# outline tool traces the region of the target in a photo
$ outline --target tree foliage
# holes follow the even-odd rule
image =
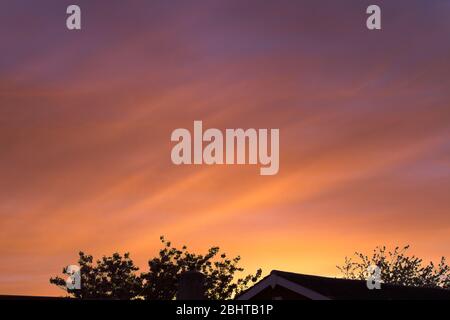
[[[423,260],[413,255],[406,254],[410,246],[404,246],[403,248],[397,247],[392,251],[387,251],[386,246],[375,248],[370,256],[357,252],[354,255],[354,259],[346,257],[343,265],[337,267],[341,272],[344,278],[365,280],[369,277],[368,270],[369,266],[374,265],[380,268],[381,274],[381,282],[386,283],[400,285],[424,287],[431,287],[450,288],[450,266],[447,265],[445,257],[441,258],[440,262],[436,265],[432,262],[423,265]]]
[[[180,275],[184,272],[193,270],[202,272],[205,276],[206,295],[208,299],[228,299],[246,289],[250,284],[255,282],[261,277],[261,269],[257,270],[256,275],[248,275],[242,278],[236,278],[236,274],[245,270],[238,266],[240,260],[240,256],[229,259],[225,253],[220,253],[219,247],[211,247],[205,255],[190,253],[184,245],[180,250],[172,246],[170,242],[161,237],[161,241],[164,246],[160,251],[158,256],[149,261],[149,272],[143,274],[142,277],[145,281],[144,286],[144,296],[148,299],[165,300],[174,298],[177,291],[177,287]]]
[[[148,261],[149,271],[137,274],[138,269],[135,265],[127,252],[122,257],[119,253],[115,253],[111,256],[105,256],[93,263],[93,256],[80,252],[78,262],[81,273],[81,290],[67,290],[65,279],[58,277],[50,278],[50,283],[60,287],[73,297],[85,299],[131,299],[140,298],[152,300],[170,300],[175,298],[180,277],[183,272],[193,270],[202,272],[205,276],[205,291],[208,299],[228,299],[244,290],[251,284],[257,281],[261,276],[261,269],[257,270],[254,275],[250,274],[243,277],[237,275],[245,270],[239,266],[240,256],[229,259],[225,253],[221,253],[219,247],[211,247],[206,254],[197,254],[190,252],[185,245],[180,249],[172,246],[170,241],[160,237],[163,247],[157,256]],[[66,269],[62,269],[65,274]]]
[[[83,252],[79,252],[79,257],[78,264],[80,268],[81,282],[81,290],[72,290],[66,289],[66,280],[60,277],[55,277],[50,279],[50,283],[54,284],[64,289],[71,295],[77,298],[90,299],[120,299],[127,300],[137,296],[142,290],[142,279],[134,273],[139,270],[126,252],[122,257],[119,253],[114,253],[111,257],[104,256],[94,264],[92,255],[88,255]],[[64,268],[62,273],[66,273],[66,268]]]

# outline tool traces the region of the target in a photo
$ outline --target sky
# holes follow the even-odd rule
[[[241,255],[246,272],[278,270],[339,277],[337,266],[356,251],[369,252],[378,245],[411,245],[411,251],[428,261],[450,256],[450,2],[445,0],[365,1],[360,0],[324,1],[191,0],[69,1],[49,1],[1,0],[0,11],[0,294],[63,295],[62,291],[47,282],[51,276],[61,275],[63,266],[76,263],[79,250],[98,256],[127,251],[144,272],[147,261],[158,253],[160,234],[177,246],[187,245],[192,251],[204,252],[215,244],[231,255]],[[171,161],[171,132],[177,128],[193,128],[193,120],[202,120],[204,128],[280,128],[280,170],[276,176],[261,176],[255,165],[175,166]],[[67,6],[76,3],[82,8],[82,31],[68,31],[65,24]],[[366,7],[376,2],[382,9],[382,31],[369,31],[366,27]]]

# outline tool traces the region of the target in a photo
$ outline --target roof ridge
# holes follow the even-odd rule
[[[270,272],[270,275],[277,275],[283,277],[283,274],[288,275],[296,276],[296,277],[300,276],[301,277],[318,279],[338,281],[347,282],[366,282],[366,280],[360,279],[352,279],[332,277],[327,276],[315,275],[306,274],[293,272],[285,271],[275,269]],[[440,290],[448,292],[450,289],[443,288],[439,287],[426,287],[418,286],[406,285],[387,283],[383,283],[381,285],[396,288],[414,288],[412,289]],[[290,279],[285,279],[288,280]]]

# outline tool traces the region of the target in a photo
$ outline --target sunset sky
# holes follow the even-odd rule
[[[144,272],[147,260],[159,252],[159,235],[164,235],[174,243],[200,252],[215,244],[231,255],[239,254],[248,273],[260,267],[266,273],[274,269],[317,275],[340,276],[335,266],[356,250],[368,252],[378,245],[412,245],[411,252],[431,261],[450,254],[450,0],[395,1],[333,0],[214,0],[46,1],[1,0],[0,11],[0,294],[63,295],[63,291],[49,284],[49,277],[59,275],[63,266],[76,263],[79,249],[96,256],[127,251]],[[175,166],[171,161],[171,132],[178,127],[192,130],[193,120],[202,120],[204,128],[280,128],[280,170],[276,176],[260,176],[258,165]],[[369,31],[366,27],[366,6],[376,3],[382,7],[382,31]],[[66,7],[77,3],[82,9],[82,31],[66,30]]]

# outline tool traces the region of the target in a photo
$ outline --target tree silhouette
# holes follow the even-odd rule
[[[139,274],[135,273],[139,270],[135,265],[127,252],[122,257],[119,253],[115,253],[111,256],[105,256],[93,264],[93,256],[80,252],[78,263],[80,267],[81,279],[81,289],[67,289],[65,279],[58,277],[50,278],[50,283],[58,286],[65,290],[70,295],[76,298],[87,299],[122,299],[127,300],[136,298],[154,300],[170,300],[175,298],[180,277],[183,272],[194,270],[202,272],[205,276],[205,282],[206,298],[211,299],[228,299],[244,290],[252,283],[256,282],[261,276],[261,269],[258,269],[255,275],[248,275],[242,278],[236,275],[245,270],[238,266],[241,258],[239,256],[229,259],[225,253],[220,253],[219,247],[211,247],[205,255],[190,253],[185,245],[180,249],[173,247],[170,241],[166,241],[164,237],[159,237],[164,247],[159,251],[159,255],[148,261],[149,271]],[[66,269],[62,269],[64,274]]]
[[[413,255],[409,257],[406,253],[410,246],[404,246],[403,248],[397,247],[392,251],[387,251],[385,246],[380,247],[376,247],[370,257],[364,254],[357,252],[355,254],[356,262],[350,258],[346,257],[343,265],[337,267],[342,273],[344,278],[351,279],[359,279],[363,280],[367,279],[369,275],[367,271],[370,265],[375,265],[380,268],[381,274],[381,282],[386,283],[400,285],[424,287],[431,287],[450,288],[450,266],[447,265],[445,257],[442,257],[438,265],[436,265],[431,262],[427,265],[423,265],[423,260]]]
[[[136,297],[142,290],[142,279],[134,273],[139,270],[130,258],[129,253],[125,253],[122,257],[118,252],[109,257],[105,256],[100,260],[96,260],[96,265],[93,264],[93,255],[87,255],[83,252],[79,252],[79,257],[78,264],[80,268],[81,282],[81,289],[75,289],[71,290],[66,288],[66,283],[65,279],[58,277],[50,278],[50,283],[54,284],[64,289],[71,295],[77,298],[88,299],[120,299],[127,300]],[[62,272],[65,273],[65,267]]]
[[[160,239],[164,246],[160,251],[158,256],[149,261],[149,272],[141,274],[144,281],[144,298],[154,300],[166,300],[173,299],[176,295],[179,278],[183,272],[193,270],[202,272],[205,276],[206,295],[208,299],[228,299],[246,289],[250,284],[255,282],[261,277],[261,269],[258,269],[255,275],[248,275],[243,278],[235,278],[237,272],[238,273],[245,270],[237,265],[240,260],[240,256],[229,259],[225,253],[219,253],[219,247],[211,247],[205,255],[199,255],[189,252],[185,245],[180,249],[171,246],[171,242],[161,237]]]

